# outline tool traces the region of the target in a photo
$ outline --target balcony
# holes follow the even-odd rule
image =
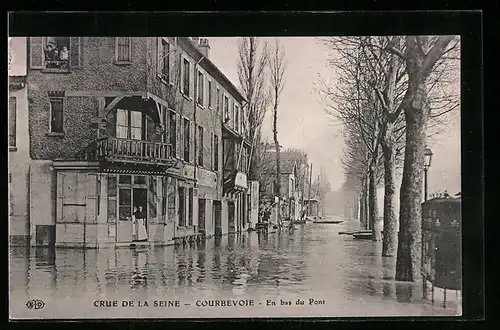
[[[78,158],[88,160],[103,160],[107,162],[158,165],[172,165],[173,161],[171,154],[171,145],[166,143],[127,139],[121,138],[114,138],[109,137],[96,140],[86,147],[83,151],[78,154]]]

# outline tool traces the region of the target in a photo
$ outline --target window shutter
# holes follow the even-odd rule
[[[196,127],[194,123],[195,122],[190,122],[190,132],[191,138],[190,145],[191,143],[190,150],[190,159],[192,160],[193,164],[196,164],[197,158],[196,160],[195,150],[196,132]]]
[[[163,49],[162,44],[162,37],[158,37],[156,38],[157,42],[157,47],[156,45],[157,53],[156,60],[157,66],[156,64],[157,70],[157,74],[161,74],[162,64]]]
[[[189,91],[190,97],[193,98],[194,102],[196,102],[198,101],[194,99],[194,97],[196,94],[196,92],[194,90],[194,79],[197,79],[195,70],[194,65],[195,64],[191,61],[189,61],[190,63],[189,70],[190,68],[190,77],[189,84],[190,82]]]
[[[175,82],[176,77],[174,77],[175,73],[176,75],[175,68],[176,57],[171,55],[174,54],[175,54],[174,49],[175,46],[172,39],[170,44],[169,58],[169,83],[174,84]]]
[[[86,223],[96,223],[97,221],[97,174],[90,173],[86,175],[85,181],[86,193],[85,213]]]
[[[177,137],[177,141],[176,150],[177,158],[183,159],[183,138],[182,140],[183,135],[180,115],[176,113],[176,125]]]
[[[80,37],[71,37],[70,40],[70,68],[77,68],[80,66],[81,58],[81,54]]]
[[[212,170],[214,169],[214,134],[212,133],[210,133],[210,165],[209,165]]]
[[[43,67],[43,37],[30,37],[30,68],[33,69],[42,69]]]
[[[64,183],[65,173],[59,172],[57,174],[57,184],[56,182],[57,188],[57,203],[56,218],[56,222],[59,223],[63,222],[63,214],[64,194],[64,189],[63,191]]]

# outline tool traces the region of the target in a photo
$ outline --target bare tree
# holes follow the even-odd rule
[[[325,40],[326,44],[332,48],[339,56],[333,60],[336,68],[355,67],[350,59],[354,58],[353,54],[361,58],[363,79],[360,81],[366,81],[376,96],[376,107],[380,107],[382,111],[378,116],[379,120],[380,136],[379,142],[381,146],[384,166],[384,233],[383,254],[387,256],[395,254],[397,245],[397,221],[394,209],[395,177],[397,171],[402,163],[402,158],[406,137],[406,124],[402,115],[405,108],[408,95],[408,71],[403,60],[399,55],[406,47],[403,37],[339,37]],[[453,61],[446,60],[438,62],[430,73],[431,78],[427,79],[427,84],[432,92],[427,94],[427,100],[436,113],[429,126],[436,128],[436,134],[445,122],[438,119],[452,110],[458,105],[458,97],[442,90],[449,85],[456,71],[453,67]],[[353,73],[344,69],[343,72]],[[429,131],[428,136],[433,136]]]
[[[276,37],[274,47],[269,59],[270,75],[271,88],[273,107],[273,136],[276,153],[276,194],[280,197],[281,176],[280,167],[280,147],[278,139],[278,129],[277,125],[279,100],[284,87],[284,76],[286,64],[285,61],[285,51],[283,46]]]
[[[255,180],[259,178],[259,168],[258,159],[263,152],[261,140],[261,127],[269,105],[269,95],[267,87],[267,74],[266,70],[268,62],[268,54],[267,43],[263,42],[257,37],[244,37],[240,39],[239,50],[239,58],[237,66],[239,81],[243,93],[248,102],[246,106],[245,117],[245,134],[251,140],[252,144],[248,162],[249,178]]]

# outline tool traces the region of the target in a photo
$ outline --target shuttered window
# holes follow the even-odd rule
[[[171,147],[171,157],[177,157],[177,152],[176,154],[177,148],[176,149],[177,142],[177,135],[176,126],[177,128],[176,121],[176,113],[172,111],[169,111],[169,140]]]
[[[214,135],[214,170],[217,171],[219,170],[219,139],[218,135]]]
[[[183,128],[184,126],[184,160],[188,162],[190,161],[190,122],[188,119],[184,119]]]
[[[200,71],[198,71],[198,75],[197,80],[198,78],[197,85],[198,89],[197,90],[197,101],[199,105],[204,106],[204,76],[202,72]]]
[[[116,62],[119,63],[127,63],[131,62],[131,37],[117,37],[116,40]]]
[[[166,40],[162,39],[162,59],[161,64],[162,62],[162,68],[161,72],[166,81],[169,81],[170,61],[170,46],[168,42]]]
[[[204,144],[203,127],[199,125],[198,130],[198,164],[201,166],[205,165],[204,164]]]
[[[190,73],[190,63],[187,59],[183,58],[182,67],[182,85],[183,83],[182,90],[183,94],[187,96],[190,96],[190,80],[191,82]]]
[[[53,70],[58,71],[76,68],[80,65],[81,59],[81,37],[30,37],[30,49],[29,47],[30,65],[30,69],[48,69],[49,72]]]

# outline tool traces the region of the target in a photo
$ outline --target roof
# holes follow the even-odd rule
[[[190,47],[192,51],[194,51],[198,54],[198,58],[195,60],[199,60],[204,59],[200,62],[200,66],[212,73],[215,74],[221,78],[223,82],[229,90],[228,90],[234,97],[238,98],[240,102],[247,102],[246,98],[243,95],[235,85],[231,81],[208,57],[204,57],[204,55],[195,43],[188,37],[178,37],[182,40]]]
[[[283,174],[292,174],[293,172],[294,167],[297,163],[298,159],[302,156],[295,152],[283,151],[281,152],[280,153],[280,172]],[[275,150],[268,150],[267,153],[275,155]],[[271,172],[275,174],[275,168],[273,168]]]

